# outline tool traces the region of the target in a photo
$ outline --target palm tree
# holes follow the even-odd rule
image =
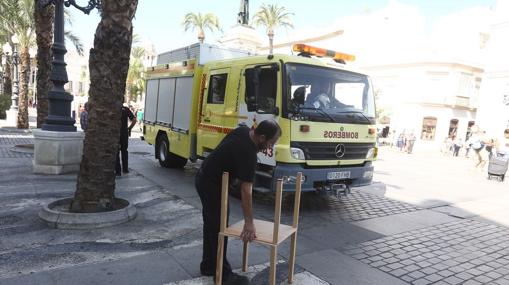
[[[133,31],[132,20],[135,14],[138,0],[126,1],[102,0],[101,19],[95,34],[94,47],[90,50],[89,63],[91,84],[89,92],[89,123],[84,141],[83,154],[77,181],[77,187],[71,207],[72,212],[96,212],[112,210],[117,207],[114,193],[115,187],[115,163],[120,133],[119,124],[128,71]]]
[[[52,67],[52,53],[51,49],[53,37],[54,5],[49,5],[44,8],[35,5],[34,13],[36,34],[37,50],[37,90],[36,94],[37,98],[37,128],[41,128],[43,123],[48,114],[48,100],[47,95],[52,87],[52,81],[51,83],[50,78]]]
[[[145,55],[145,49],[142,47],[133,47],[131,51],[131,55],[128,75],[127,76],[127,102],[132,101],[137,94],[141,94],[145,89],[145,67],[143,63],[143,59]]]
[[[17,127],[25,129],[29,127],[28,122],[28,84],[30,64],[30,58],[29,49],[32,44],[33,46],[34,21],[32,15],[34,8],[35,1],[31,0],[3,0],[0,3],[0,25],[2,25],[2,29],[10,36],[15,35],[19,38],[20,54],[19,98],[18,100],[19,108],[17,122]],[[9,36],[8,39],[12,49],[14,49],[14,44]]]
[[[258,26],[262,25],[267,28],[267,34],[269,38],[269,54],[273,54],[273,46],[274,30],[279,27],[288,27],[293,28],[290,17],[293,13],[286,12],[284,7],[279,7],[276,3],[275,5],[267,4],[269,5],[263,4],[262,5],[259,10],[254,16],[253,21],[254,25]]]
[[[193,29],[198,29],[198,38],[200,43],[203,43],[205,36],[205,29],[208,28],[212,32],[215,30],[221,30],[218,17],[211,13],[207,13],[203,15],[200,13],[195,14],[195,13],[190,12],[185,15],[184,20],[182,24],[184,26],[184,30],[186,31],[191,28]]]

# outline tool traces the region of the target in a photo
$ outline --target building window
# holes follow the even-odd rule
[[[73,83],[72,81],[68,81],[67,85],[65,86],[67,86],[66,91],[72,94],[73,90]]]
[[[210,79],[209,90],[207,99],[207,103],[214,104],[223,104],[224,102],[225,93],[227,78],[227,74],[218,74],[214,75],[211,75]]]
[[[448,135],[449,139],[450,138],[456,137],[457,133],[457,132],[459,121],[458,119],[451,119],[450,121],[450,125]]]
[[[461,72],[460,77],[458,89],[458,94],[456,95],[463,97],[467,97],[469,98],[473,96],[475,84],[475,79],[473,74]]]
[[[435,139],[435,135],[437,120],[435,117],[424,117],[423,121],[421,137],[422,140],[433,140]]]

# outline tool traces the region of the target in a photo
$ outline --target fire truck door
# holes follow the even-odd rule
[[[198,146],[204,149],[214,149],[227,132],[224,126],[225,98],[227,83],[229,79],[230,71],[229,67],[224,69],[219,69],[211,70],[207,77],[207,83],[202,102],[201,122],[199,128],[199,139]]]

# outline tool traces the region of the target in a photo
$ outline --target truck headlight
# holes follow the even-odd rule
[[[305,156],[303,151],[301,149],[297,148],[290,148],[291,154],[291,156],[295,159],[301,160],[305,160]]]
[[[365,171],[363,175],[363,178],[372,178],[373,176],[373,171]]]
[[[374,158],[376,151],[376,149],[374,148],[370,148],[367,153],[366,158],[366,159],[370,159]]]

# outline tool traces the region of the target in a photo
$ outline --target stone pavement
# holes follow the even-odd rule
[[[57,230],[49,228],[36,216],[42,204],[73,195],[77,174],[53,176],[31,174],[31,149],[15,147],[32,142],[30,133],[20,133],[0,127],[0,284],[169,284],[173,285],[196,284],[213,284],[212,279],[200,277],[198,266],[201,256],[201,218],[200,203],[193,186],[193,177],[197,165],[190,162],[184,171],[162,169],[153,158],[153,148],[137,138],[130,139],[130,163],[131,173],[117,180],[117,196],[128,199],[138,207],[138,217],[131,222],[104,229],[78,230]],[[371,186],[353,190],[351,195],[341,199],[307,193],[302,198],[296,272],[297,284],[509,284],[509,230],[504,226],[481,217],[477,213],[457,208],[456,204],[470,202],[466,199],[450,200],[434,200],[414,184],[418,191],[403,195],[405,191],[411,191],[403,177],[397,177],[389,165],[395,159],[405,160],[407,156],[387,155],[376,170],[377,181]],[[264,246],[251,245],[249,276],[253,284],[266,284],[268,273],[267,265],[269,250]],[[287,241],[279,250],[278,283],[285,284],[286,262],[289,254]],[[234,268],[240,268],[242,244],[232,239],[228,249],[229,258]],[[254,205],[256,217],[268,219],[272,217],[273,206],[262,199],[257,199]],[[231,221],[241,219],[242,213],[238,200],[231,199]],[[291,199],[283,204],[283,222],[291,221]],[[418,203],[402,202],[387,196],[411,200],[420,196]],[[497,186],[486,190],[503,194],[500,184],[487,184]],[[427,163],[426,157],[418,159]],[[406,177],[411,180],[422,178]]]

